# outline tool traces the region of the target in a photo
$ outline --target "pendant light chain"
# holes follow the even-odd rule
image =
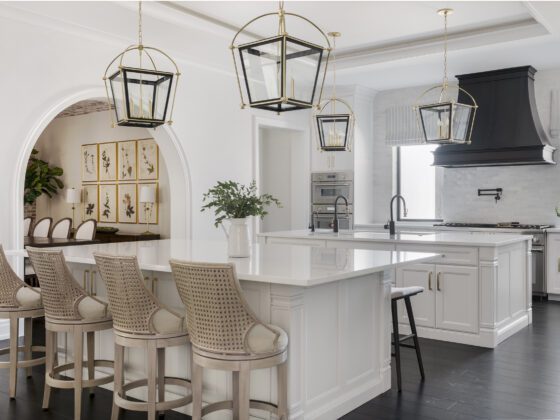
[[[334,114],[336,111],[336,100],[335,102],[336,96],[336,53],[335,55],[336,47],[336,37],[333,33],[332,39],[333,39],[332,55],[333,77],[332,100],[332,113]]]
[[[142,35],[142,1],[139,1],[138,4],[138,45],[141,46],[143,42]]]
[[[444,56],[443,69],[444,73],[443,82],[443,86],[444,90],[448,88],[448,76],[447,59],[448,49],[447,45],[448,41],[448,11],[444,11]]]
[[[284,6],[284,2],[285,1],[281,0],[279,2],[279,13],[278,11],[279,17],[279,35],[284,35],[286,34],[285,15]]]

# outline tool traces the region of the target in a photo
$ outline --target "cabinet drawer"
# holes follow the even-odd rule
[[[325,240],[307,239],[285,238],[267,237],[266,244],[283,244],[304,245],[320,247],[325,247]]]
[[[395,251],[395,245],[388,243],[384,243],[353,241],[329,240],[326,245],[327,247],[336,248],[346,248],[361,249],[372,250]]]
[[[416,244],[397,245],[397,251],[406,251],[429,252],[440,254],[442,255],[429,263],[460,265],[478,265],[478,249],[476,248],[451,246],[444,246]]]

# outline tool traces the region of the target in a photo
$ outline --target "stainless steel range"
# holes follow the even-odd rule
[[[319,172],[312,173],[311,186],[311,213],[310,222],[316,228],[324,229],[333,228],[335,212],[335,201],[338,196],[342,196],[347,199],[348,205],[340,204],[336,207],[336,211],[340,229],[353,229],[353,172]]]
[[[491,224],[479,223],[462,223],[453,222],[449,223],[434,224],[435,227],[458,228],[477,228],[493,230],[504,230],[509,232],[514,231],[520,234],[532,235],[532,292],[534,296],[543,297],[547,297],[546,268],[546,228],[552,227],[550,225],[538,224],[521,224],[517,222],[511,222]]]

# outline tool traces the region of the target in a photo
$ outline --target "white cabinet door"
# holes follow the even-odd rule
[[[436,327],[440,329],[444,329],[467,332],[476,332],[478,325],[478,267],[465,267],[436,265],[436,280],[435,284],[436,304]]]
[[[424,287],[424,292],[416,295],[411,298],[412,307],[415,321],[417,326],[435,327],[435,297],[434,293],[435,285],[435,266],[426,264],[415,264],[397,268],[396,273],[396,279],[397,287],[402,287],[419,286]],[[409,323],[403,300],[399,300],[399,306],[400,322],[408,324]]]
[[[547,292],[554,294],[560,294],[560,233],[550,233],[547,235],[546,260],[546,270]]]

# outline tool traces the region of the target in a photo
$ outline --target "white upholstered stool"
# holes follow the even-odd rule
[[[0,319],[10,319],[10,339],[8,348],[0,349],[0,355],[9,354],[11,360],[0,362],[0,368],[9,369],[9,398],[15,398],[17,382],[17,368],[27,368],[27,377],[31,377],[31,367],[45,363],[45,357],[32,358],[32,352],[45,352],[45,346],[32,346],[32,318],[44,316],[40,291],[27,286],[13,271],[7,260],[1,245],[0,246]],[[24,346],[18,346],[19,330],[19,321],[22,317],[24,321]],[[24,359],[17,358],[19,351],[24,353]]]
[[[394,355],[396,363],[397,385],[398,391],[401,392],[402,388],[400,352],[400,347],[406,347],[415,349],[422,380],[425,379],[423,364],[420,351],[416,327],[410,299],[411,297],[424,291],[424,287],[414,286],[409,287],[391,287],[391,306],[393,325],[393,337]],[[411,330],[411,334],[401,338],[399,334],[397,300],[404,299],[407,314]],[[413,338],[413,345],[404,342]]]
[[[187,405],[193,400],[190,391],[186,396],[170,401],[165,401],[165,385],[178,385],[190,390],[190,382],[185,379],[165,376],[165,348],[187,344],[189,340],[184,314],[178,314],[163,306],[154,295],[147,290],[135,256],[115,256],[93,253],[102,279],[105,283],[114,324],[115,340],[115,376],[112,420],[118,419],[120,408],[137,411],[147,411],[149,420],[155,420],[157,413]],[[144,348],[148,353],[147,378],[124,384],[124,347]],[[126,391],[147,386],[148,402],[131,401],[126,398]]]
[[[221,264],[193,263],[170,260],[173,275],[181,298],[186,307],[187,315],[187,325],[191,339],[193,354],[192,366],[193,404],[192,420],[200,420],[202,416],[218,410],[233,409],[233,420],[249,420],[249,408],[265,410],[277,415],[278,420],[287,420],[287,354],[288,336],[281,328],[261,323],[245,301],[237,278],[234,264]],[[232,371],[233,375],[233,401],[216,402],[202,408],[202,368]],[[250,374],[253,369],[271,368],[277,365],[278,391],[278,404],[250,400]]]
[[[32,248],[27,247],[28,254],[40,283],[45,311],[46,341],[46,364],[43,409],[48,409],[49,405],[51,387],[66,389],[74,389],[74,420],[80,420],[81,414],[82,388],[90,388],[91,394],[94,387],[112,382],[114,375],[107,375],[95,380],[95,367],[113,368],[113,361],[103,360],[95,360],[95,331],[107,330],[112,328],[112,320],[107,304],[91,296],[77,283],[66,264],[62,250]],[[58,366],[57,355],[57,336],[59,332],[71,333],[73,337],[74,362]],[[87,337],[87,360],[88,380],[83,379],[83,345],[84,333]],[[66,379],[60,378],[60,373],[74,369],[74,378]]]

